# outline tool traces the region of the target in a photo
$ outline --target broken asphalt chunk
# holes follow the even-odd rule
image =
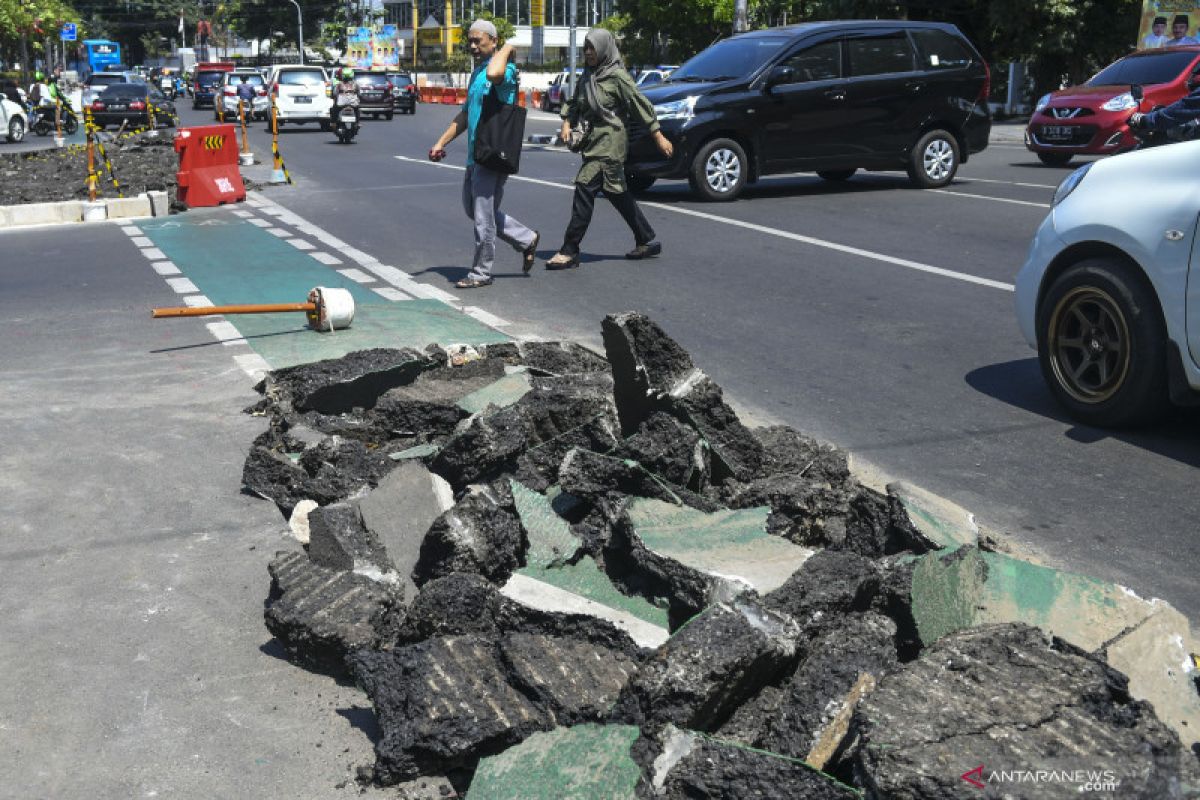
[[[525,536],[518,517],[491,492],[480,490],[469,492],[455,505],[437,517],[424,537],[412,575],[417,585],[457,572],[477,573],[496,583],[503,583],[522,562],[525,549]]]
[[[316,411],[326,414],[341,414],[356,408],[371,409],[383,393],[392,388],[410,383],[424,370],[434,366],[434,362],[416,350],[379,348],[349,353],[345,356],[276,370],[268,374],[258,389],[283,409],[294,409],[299,412]]]

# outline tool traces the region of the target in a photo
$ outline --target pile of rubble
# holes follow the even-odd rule
[[[244,464],[244,488],[277,504],[303,547],[279,554],[272,563],[266,625],[297,663],[356,681],[370,697],[381,725],[374,766],[359,771],[363,780],[389,786],[441,778],[469,797],[666,797],[927,798],[983,796],[1077,796],[1080,785],[1071,781],[1002,788],[976,765],[1007,769],[1104,770],[1122,797],[1184,797],[1198,784],[1195,756],[1102,658],[1019,623],[965,627],[932,640],[913,615],[913,574],[920,564],[971,565],[972,546],[944,552],[913,525],[901,501],[856,482],[844,454],[785,427],[750,429],[741,423],[715,383],[655,323],[635,313],[604,319],[605,358],[573,344],[545,343],[371,351],[273,372],[259,387],[265,398],[251,410],[270,420]]]

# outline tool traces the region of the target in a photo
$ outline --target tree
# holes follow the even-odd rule
[[[490,10],[477,6],[472,8],[469,14],[464,19],[460,20],[459,28],[460,36],[460,46],[466,47],[469,27],[476,19],[483,19],[491,22],[496,26],[499,40],[502,43],[512,39],[517,34],[514,26],[506,17],[494,15]]]

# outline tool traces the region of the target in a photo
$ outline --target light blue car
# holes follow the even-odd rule
[[[1172,402],[1185,405],[1200,405],[1200,252],[1194,252],[1200,211],[1200,142],[1189,142],[1141,150],[1090,163],[1072,172],[1056,190],[1051,211],[1033,239],[1026,262],[1016,278],[1016,314],[1024,337],[1038,352],[1042,372],[1056,399],[1080,422],[1101,427],[1123,427],[1148,422]]]

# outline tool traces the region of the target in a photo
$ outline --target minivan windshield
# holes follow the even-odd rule
[[[693,82],[723,80],[747,77],[768,62],[790,39],[783,37],[771,37],[752,36],[748,37],[736,37],[718,42],[697,55],[673,72],[669,78],[669,82]]]
[[[1167,83],[1175,80],[1196,57],[1198,52],[1190,50],[1174,50],[1147,55],[1126,57],[1110,65],[1086,82],[1086,86],[1105,86],[1138,84],[1147,85]]]

